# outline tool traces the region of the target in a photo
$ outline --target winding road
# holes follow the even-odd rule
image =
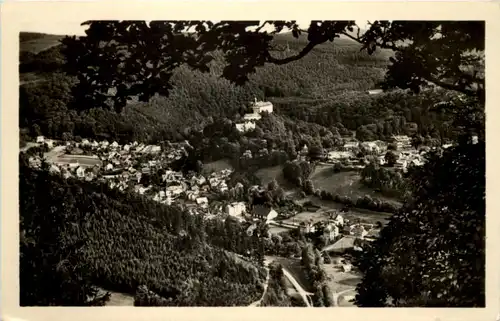
[[[352,292],[355,290],[353,289],[346,289],[346,290],[334,293],[333,294],[333,300],[334,304],[333,307],[339,307],[339,300],[345,293]]]
[[[289,271],[283,268],[283,272],[285,276],[291,283],[295,289],[299,294],[303,300],[307,307],[312,307],[308,298],[309,295],[313,295],[313,293],[308,292],[304,290],[292,275]],[[266,257],[264,262],[267,273],[266,281],[265,281],[263,294],[260,299],[250,304],[249,307],[259,307],[264,297],[267,292],[269,281],[270,275],[268,265],[274,260]]]
[[[289,271],[284,268],[283,267],[283,272],[284,274],[292,284],[302,298],[307,307],[312,307],[309,301],[308,296],[309,295],[313,295],[313,293],[308,292],[304,290],[296,280],[289,272]]]
[[[265,283],[264,284],[264,290],[262,295],[260,299],[250,304],[249,307],[259,307],[267,292],[268,287],[269,283],[270,275],[270,271],[268,267],[268,265],[272,262],[266,259],[265,259],[264,263],[267,274]]]

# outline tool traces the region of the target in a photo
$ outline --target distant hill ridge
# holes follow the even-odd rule
[[[19,36],[20,46],[20,52],[30,52],[36,54],[49,49],[60,44],[60,40],[64,38],[64,35],[56,35],[40,33],[28,32],[20,32]]]
[[[250,81],[241,88],[220,77],[225,64],[222,54],[217,51],[209,73],[204,74],[183,66],[176,70],[173,77],[174,87],[169,97],[155,97],[148,103],[132,102],[121,115],[102,110],[86,114],[85,121],[81,118],[79,128],[88,128],[83,132],[122,133],[129,139],[147,141],[157,136],[164,136],[161,132],[174,132],[192,125],[200,125],[209,117],[225,117],[232,118],[255,97],[275,102],[283,100],[289,105],[315,105],[318,100],[326,102],[339,99],[339,95],[349,92],[363,92],[374,87],[383,77],[388,61],[388,54],[382,51],[370,56],[365,52],[360,52],[361,45],[353,41],[340,38],[317,46],[303,59],[284,65],[266,64],[249,77]],[[55,106],[60,106],[59,114],[65,119],[68,113],[64,108],[66,98],[70,93],[63,75],[55,77],[61,70],[61,65],[64,59],[56,46],[63,36],[31,33],[21,33],[21,67],[20,73],[27,110],[50,110]],[[279,34],[274,40],[281,49],[272,53],[277,59],[292,55],[300,51],[307,44],[307,35],[302,35],[298,40],[289,34]],[[38,122],[42,128],[49,128],[47,124],[35,119],[46,119],[39,116],[30,118],[22,126],[31,127],[33,121]],[[60,136],[60,130],[53,127],[51,136]],[[36,54],[29,51],[34,49],[39,50],[43,47],[50,48]],[[74,133],[89,136],[79,130]],[[53,119],[53,114],[47,115],[47,119]],[[42,108],[38,104],[47,105]]]

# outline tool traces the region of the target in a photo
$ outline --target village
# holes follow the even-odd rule
[[[349,237],[338,244],[345,249],[347,242],[352,249],[356,240],[371,240],[378,232],[381,226],[375,227],[371,224],[350,223],[337,211],[321,213],[324,217],[314,223],[310,220],[304,220],[300,223],[290,222],[290,218],[300,213],[279,213],[279,209],[275,209],[260,205],[252,206],[244,202],[220,201],[216,195],[229,192],[238,192],[244,188],[240,183],[230,189],[227,184],[233,170],[229,168],[208,173],[185,173],[171,169],[170,164],[186,155],[185,148],[190,142],[170,143],[163,148],[157,145],[147,145],[137,142],[121,145],[116,142],[88,140],[61,142],[39,136],[35,143],[44,145],[50,150],[44,156],[50,164],[50,172],[61,174],[65,178],[74,177],[81,180],[104,182],[112,189],[117,189],[123,192],[131,190],[152,200],[167,205],[180,205],[194,214],[200,214],[208,219],[223,215],[230,216],[242,222],[262,221],[286,229],[300,229],[306,234],[322,234],[332,250],[334,244],[345,236]],[[374,141],[360,142],[352,138],[344,138],[343,148],[326,151],[320,158],[320,162],[327,164],[339,164],[348,169],[358,170],[367,165],[366,155],[359,155],[360,149],[377,159],[382,166],[386,163],[385,155],[390,143],[382,141]],[[417,150],[412,146],[410,136],[393,136],[392,150],[398,158],[392,166],[397,170],[406,171],[410,164],[418,166],[423,165],[425,153],[431,149],[426,147]],[[244,122],[234,124],[239,131],[246,131],[255,129],[255,122],[261,118],[261,113],[273,113],[273,103],[255,100],[251,105],[252,112],[243,116]],[[308,146],[303,146],[299,153],[301,159],[308,160]],[[39,166],[41,161],[38,157],[30,157],[31,166]],[[251,188],[257,191],[264,191],[263,187],[256,185]],[[161,172],[161,178],[154,180],[150,178]],[[249,233],[255,228],[255,224],[250,224]],[[241,157],[245,157],[249,151],[245,151]]]
[[[288,235],[296,231],[318,246],[326,264],[325,269],[330,287],[337,297],[337,302],[343,306],[352,306],[352,297],[356,283],[361,277],[351,264],[351,252],[362,251],[366,243],[376,239],[388,218],[387,213],[364,213],[355,208],[345,209],[301,203],[293,196],[289,201],[300,207],[300,211],[234,200],[220,195],[240,195],[245,189],[240,182],[230,188],[229,182],[233,169],[227,168],[215,171],[196,173],[192,171],[185,173],[173,170],[171,164],[187,155],[186,147],[191,147],[188,141],[160,146],[135,142],[123,145],[113,142],[82,139],[78,141],[57,141],[38,136],[35,143],[46,147],[45,159],[50,165],[49,171],[63,177],[105,183],[109,188],[136,193],[161,204],[180,206],[194,215],[200,215],[205,219],[225,219],[229,217],[240,222],[250,237],[261,224],[267,225],[267,237]],[[337,165],[346,170],[359,171],[367,165],[368,155],[382,166],[389,166],[395,170],[405,172],[410,165],[421,166],[424,162],[424,155],[432,149],[425,146],[417,149],[412,146],[410,136],[392,136],[392,142],[376,141],[359,142],[354,137],[344,137],[343,147],[332,150],[326,150],[316,161],[328,166]],[[234,124],[240,132],[255,129],[255,122],[261,118],[261,113],[273,113],[273,107],[271,102],[260,102],[256,100],[252,105],[252,113],[245,115],[244,122]],[[293,270],[293,266],[301,260],[295,253],[288,257],[273,257]],[[297,153],[300,160],[311,161],[309,150],[305,144]],[[254,185],[247,191],[259,194],[265,193],[265,186]],[[386,154],[389,150],[397,156],[393,164],[387,164]],[[40,157],[33,156],[29,159],[31,166],[37,167],[41,165]],[[291,274],[300,281],[301,274],[300,269]],[[240,157],[248,157],[249,151],[245,151]],[[299,282],[307,289],[307,281]],[[364,219],[370,215],[376,219]]]
[[[293,231],[297,231],[311,241],[318,244],[325,261],[330,263],[327,269],[331,280],[330,285],[335,291],[352,292],[355,286],[347,286],[338,280],[349,277],[353,279],[360,277],[352,269],[350,259],[344,255],[352,251],[363,251],[363,245],[377,238],[385,219],[383,213],[377,213],[377,222],[358,219],[364,215],[355,209],[345,210],[321,206],[300,204],[295,198],[290,201],[302,207],[302,211],[292,211],[288,208],[273,208],[268,205],[256,204],[219,197],[222,194],[239,196],[244,189],[242,184],[238,183],[232,187],[228,185],[233,170],[228,168],[216,171],[196,173],[192,172],[185,173],[172,170],[171,164],[186,155],[186,147],[191,146],[187,140],[181,143],[169,143],[163,147],[135,142],[123,145],[116,142],[82,140],[61,142],[39,136],[35,142],[49,150],[43,155],[50,165],[50,172],[69,178],[105,183],[112,189],[117,189],[122,192],[130,191],[141,195],[161,204],[180,206],[194,215],[201,215],[206,219],[225,219],[230,216],[244,225],[250,237],[261,223],[268,226],[268,236],[288,234]],[[407,136],[394,136],[391,143],[380,141],[360,142],[351,137],[345,137],[343,147],[326,151],[319,158],[320,163],[329,165],[340,164],[344,169],[359,170],[368,164],[366,155],[370,155],[382,165],[386,165],[386,154],[389,149],[398,157],[391,166],[396,170],[406,171],[410,164],[418,166],[423,165],[425,153],[431,148],[415,149],[411,144],[411,139]],[[235,124],[239,132],[255,129],[255,122],[261,118],[261,113],[273,113],[273,107],[271,102],[260,102],[256,100],[252,106],[252,113],[245,115],[244,122]],[[310,161],[308,146],[303,146],[299,153],[299,159]],[[33,156],[29,159],[31,166],[39,167],[41,163],[41,158]],[[265,193],[265,187],[258,185],[250,187],[249,192]],[[293,254],[288,260],[299,260]],[[246,157],[249,151],[245,151],[241,157]],[[351,304],[344,300],[345,307]],[[356,211],[355,215],[349,211]]]
[[[362,169],[366,164],[367,160],[364,156],[367,154],[376,157],[380,165],[384,165],[387,163],[385,156],[389,148],[389,143],[381,140],[360,142],[355,137],[343,137],[344,143],[342,147],[324,151],[318,158],[322,161],[329,164],[340,164],[347,168],[354,169]],[[425,155],[431,148],[427,146],[422,146],[418,149],[414,148],[411,143],[411,138],[406,135],[393,135],[392,140],[393,152],[396,157],[394,167],[399,170],[406,171],[410,165],[420,166],[423,165]],[[244,115],[242,120],[235,124],[237,130],[241,132],[253,131],[256,127],[256,123],[262,118],[262,113],[273,113],[273,104],[268,101],[258,101],[256,97],[250,105],[251,112]],[[300,151],[300,157],[305,160],[309,153],[308,145],[304,145]],[[358,155],[360,151],[363,151],[363,156]],[[251,151],[246,151],[244,155],[248,155]],[[446,145],[445,144],[444,149],[452,145]]]
[[[218,201],[216,195],[229,191],[228,182],[232,169],[225,169],[207,174],[185,173],[172,170],[168,165],[173,161],[180,159],[185,152],[185,147],[190,143],[171,144],[170,148],[162,150],[158,145],[146,145],[135,142],[130,144],[121,145],[116,142],[110,143],[106,141],[97,142],[84,139],[80,142],[59,142],[41,137],[37,137],[37,143],[46,145],[50,150],[45,155],[50,165],[50,171],[61,175],[65,178],[73,177],[82,180],[104,182],[111,188],[122,191],[131,190],[162,204],[169,205],[177,204],[186,208],[194,214],[201,214],[208,219],[219,216],[223,213],[240,221],[264,221],[271,224],[278,224],[274,221],[279,217],[290,218],[291,213],[280,213],[275,209],[261,205],[251,206],[244,202]],[[315,225],[308,223],[297,224],[280,221],[279,226],[294,228],[300,227],[306,234],[315,233],[320,230],[324,232],[330,242],[338,239],[341,234],[354,235],[358,238],[363,238],[367,235],[366,226],[356,225],[345,225],[346,222],[339,213],[334,218],[329,214],[325,214],[325,221]],[[148,186],[144,184],[142,178],[158,171],[162,173],[160,182],[153,182],[149,179]],[[30,160],[31,165],[36,167],[41,165],[41,159],[32,156]],[[243,189],[242,184],[238,183],[232,189],[237,191]],[[262,192],[263,187],[256,185],[250,189]],[[249,231],[256,225],[252,225]],[[374,229],[371,225],[368,229]]]

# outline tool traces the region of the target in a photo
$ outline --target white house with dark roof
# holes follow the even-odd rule
[[[200,197],[196,199],[196,203],[199,205],[203,208],[207,208],[208,206],[208,198],[206,197]]]
[[[246,211],[246,206],[244,202],[234,202],[232,203],[227,205],[226,207],[226,211],[228,215],[235,217],[242,217]]]
[[[272,220],[278,216],[278,213],[272,208],[268,206],[262,205],[255,205],[252,210],[252,217],[255,219],[266,220],[264,221],[268,222]]]
[[[84,168],[80,166],[81,167],[76,168],[76,176],[79,178],[84,178],[85,176],[85,170]]]

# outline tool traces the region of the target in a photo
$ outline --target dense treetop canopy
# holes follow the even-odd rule
[[[89,21],[84,24],[89,26],[84,37],[66,37],[63,41],[67,72],[78,77],[79,82],[75,89],[79,110],[94,107],[107,107],[120,111],[131,98],[137,97],[142,101],[147,101],[156,94],[167,96],[172,88],[172,76],[175,69],[182,65],[207,73],[216,52],[222,52],[226,63],[221,76],[240,86],[247,81],[249,75],[267,63],[279,65],[290,63],[304,57],[320,44],[331,42],[342,35],[362,44],[362,49],[371,54],[379,48],[392,49],[394,53],[385,81],[385,87],[398,87],[418,91],[424,86],[431,84],[482,98],[484,94],[484,22],[396,21],[376,21],[369,24],[368,30],[363,31],[352,21],[312,21],[305,30],[294,21],[223,21],[217,22],[201,21]],[[307,34],[307,43],[298,53],[287,55],[273,43],[273,37],[282,32],[291,32],[295,39]]]

